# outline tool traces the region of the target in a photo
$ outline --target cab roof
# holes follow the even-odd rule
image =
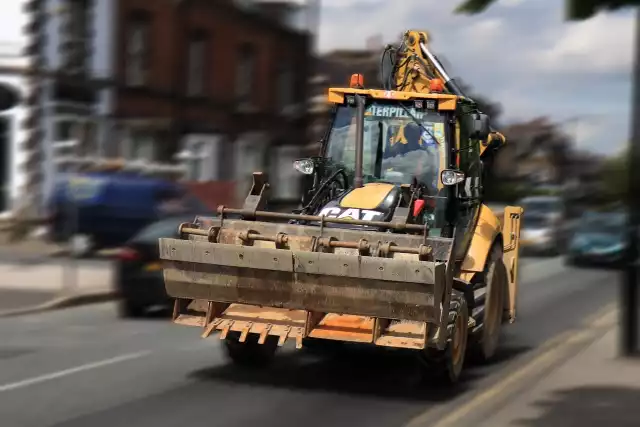
[[[344,88],[330,88],[328,92],[328,102],[336,104],[342,104],[346,95],[350,95],[361,94],[376,99],[406,101],[419,99],[432,100],[438,101],[438,110],[455,110],[458,100],[468,100],[452,94],[428,93],[401,91],[389,91],[381,89],[366,89]]]

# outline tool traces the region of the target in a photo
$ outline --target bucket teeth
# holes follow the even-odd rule
[[[220,335],[220,339],[222,340],[226,339],[227,336],[230,330],[232,323],[233,322],[227,322],[223,328],[221,333]]]
[[[278,346],[283,346],[290,333],[291,329],[290,325],[285,328],[284,334],[280,335],[278,342]]]
[[[243,329],[239,338],[239,342],[245,342],[249,332],[250,331],[253,324],[252,322],[249,322]]]
[[[264,344],[268,335],[271,330],[273,326],[272,324],[268,324],[263,330],[260,335],[258,342],[260,344]]]
[[[222,319],[216,319],[213,321],[208,325],[206,327],[202,335],[202,338],[206,338],[210,336],[218,327],[222,322]]]

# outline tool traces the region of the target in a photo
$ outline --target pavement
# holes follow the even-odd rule
[[[18,247],[0,246],[0,317],[68,305],[77,302],[88,302],[92,300],[102,300],[114,295],[113,278],[111,262],[103,259],[73,259],[60,256],[55,251],[44,251],[39,246],[15,245]]]
[[[637,427],[640,423],[640,360],[622,360],[617,357],[618,341],[618,327],[609,327],[605,333],[573,357],[564,361],[559,367],[550,370],[536,382],[529,385],[529,389],[525,392],[511,397],[505,405],[482,423],[472,424],[481,427],[508,426],[535,427],[539,426],[562,427],[601,425],[612,423],[619,427]]]
[[[604,271],[566,268],[561,259],[523,259],[517,322],[505,328],[501,354],[493,364],[466,366],[463,381],[454,389],[416,382],[414,359],[403,353],[354,349],[340,358],[322,358],[298,352],[288,344],[278,357],[274,366],[264,371],[244,371],[228,363],[218,338],[200,339],[200,329],[176,326],[161,317],[128,321],[117,316],[117,302],[71,308],[0,319],[0,417],[2,424],[13,427],[56,427],[134,425],[138,427],[190,426],[305,426],[570,425],[553,414],[563,407],[578,411],[581,389],[588,404],[597,405],[604,391],[613,390],[612,395],[619,408],[636,396],[614,381],[620,373],[630,382],[640,384],[640,377],[610,357],[594,357],[590,343],[599,343],[609,349],[612,345],[607,331],[615,327],[612,310],[617,299],[616,273]],[[581,383],[579,372],[602,370],[602,382]],[[562,360],[579,360],[577,354],[592,354],[587,361],[576,362],[573,372],[563,365]],[[539,379],[569,378],[562,383],[548,384]],[[578,363],[592,363],[583,369]],[[536,395],[527,392],[539,387]],[[598,410],[584,407],[586,413]],[[529,424],[516,424],[521,418]],[[609,414],[609,406],[600,410]]]

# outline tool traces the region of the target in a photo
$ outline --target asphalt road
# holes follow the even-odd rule
[[[517,322],[505,329],[504,349],[499,361],[489,366],[468,366],[463,382],[453,391],[415,384],[413,359],[402,354],[357,350],[338,360],[316,358],[286,349],[271,369],[263,372],[243,372],[226,363],[218,338],[200,339],[198,329],[176,326],[161,319],[123,321],[117,318],[114,304],[88,306],[56,312],[0,320],[0,425],[9,427],[54,426],[102,427],[125,426],[146,427],[191,426],[215,427],[362,426],[402,426],[429,409],[479,392],[532,355],[546,342],[582,322],[615,300],[617,290],[615,273],[602,271],[567,270],[560,259],[523,259]]]

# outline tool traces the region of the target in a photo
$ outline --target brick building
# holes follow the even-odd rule
[[[190,164],[190,178],[199,181],[238,180],[238,194],[243,196],[248,190],[250,171],[267,169],[270,173],[274,196],[285,199],[298,197],[296,182],[287,172],[293,173],[291,165],[305,139],[307,120],[305,108],[309,37],[307,33],[288,26],[283,17],[291,6],[272,3],[266,6],[253,4],[243,8],[237,2],[196,0],[179,2],[164,0],[118,0],[116,55],[116,78],[120,82],[114,95],[114,140],[123,141],[120,147],[111,146],[112,153],[130,158],[142,158],[160,162],[172,162],[175,154]]]
[[[307,66],[311,38],[309,30],[290,23],[301,11],[299,6],[283,1],[193,0],[30,0],[25,3],[25,55],[38,76],[28,80],[22,150],[26,157],[24,187],[34,198],[31,203],[42,207],[65,160],[79,155],[107,159],[119,159],[119,163],[135,168],[141,165],[188,171],[192,182],[238,181],[237,192],[242,198],[248,190],[251,170],[265,170],[270,173],[274,196],[281,199],[298,199],[298,190],[291,163],[306,142],[307,112],[305,106],[307,95]]]

